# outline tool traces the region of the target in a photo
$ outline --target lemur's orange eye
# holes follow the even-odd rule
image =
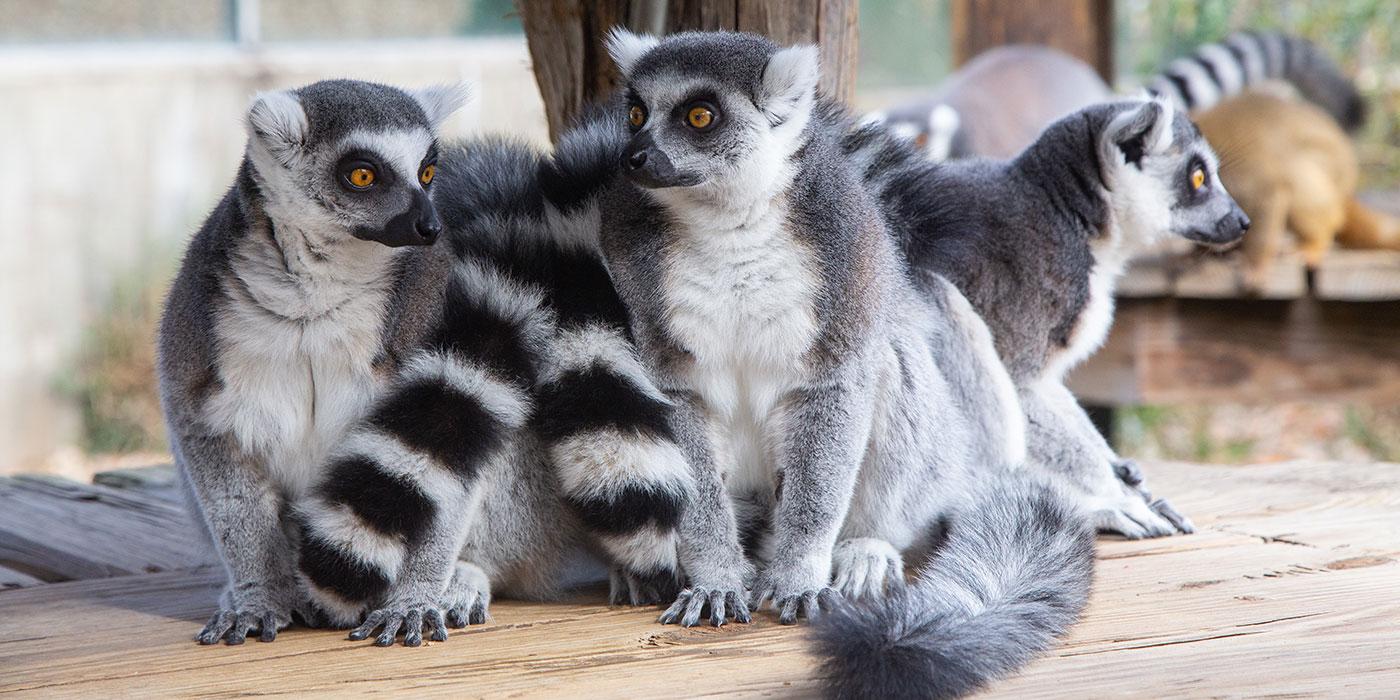
[[[646,111],[640,106],[634,105],[629,109],[628,116],[628,121],[631,126],[636,127],[640,127],[646,122]]]
[[[689,111],[687,115],[687,121],[690,126],[696,129],[704,129],[708,127],[712,124],[714,118],[714,114],[712,110],[705,106],[694,106]]]
[[[376,176],[373,170],[363,167],[353,169],[349,174],[347,178],[350,184],[356,188],[363,189],[370,187],[375,183]]]
[[[427,186],[433,181],[435,174],[435,165],[430,164],[422,168],[419,176],[420,182],[423,186]]]
[[[1206,178],[1206,174],[1203,168],[1199,167],[1193,169],[1190,176],[1193,191],[1201,189],[1205,183]]]

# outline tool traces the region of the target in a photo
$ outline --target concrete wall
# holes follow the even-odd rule
[[[0,48],[0,472],[36,468],[74,450],[81,426],[78,409],[55,388],[71,368],[86,327],[105,308],[116,281],[141,269],[159,276],[231,181],[245,142],[240,120],[252,93],[334,77],[360,78],[410,86],[463,79],[474,86],[474,100],[446,127],[449,135],[505,131],[543,144],[546,124],[522,38],[349,43],[246,49],[227,44]]]

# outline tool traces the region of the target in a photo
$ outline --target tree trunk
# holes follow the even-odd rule
[[[522,0],[518,2],[536,77],[546,107],[551,137],[556,138],[586,103],[608,96],[617,82],[617,72],[605,49],[606,32],[616,26],[649,33],[691,30],[737,30],[764,34],[781,44],[814,43],[819,46],[822,60],[821,90],[826,94],[847,101],[853,93],[857,58],[857,0],[796,0],[781,3],[764,0]]]
[[[1061,50],[1092,65],[1109,84],[1113,84],[1113,13],[1112,0],[1043,0],[1036,2],[1021,0],[952,0],[951,21],[954,62],[960,65],[985,50],[1006,44],[1040,44]]]

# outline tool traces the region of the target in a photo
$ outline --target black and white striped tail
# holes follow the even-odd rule
[[[540,292],[517,286],[490,267],[469,260],[458,264],[448,288],[444,317],[429,345],[406,362],[393,385],[337,450],[322,480],[298,508],[302,531],[299,568],[305,585],[334,626],[356,624],[365,610],[383,599],[400,575],[413,549],[463,527],[470,490],[480,469],[509,445],[516,431],[528,423],[533,407],[529,391],[537,373],[532,349],[547,343],[551,317],[541,309]],[[456,552],[443,563],[444,584]]]
[[[1356,129],[1365,118],[1365,103],[1353,84],[1325,54],[1308,40],[1283,34],[1264,32],[1238,32],[1217,43],[1202,45],[1191,55],[1172,61],[1162,73],[1148,81],[1146,87],[1150,93],[1168,98],[1188,111],[1205,110],[1226,98],[1259,83],[1271,80],[1288,81],[1305,97],[1325,109],[1347,130]]]
[[[622,573],[614,576],[613,601],[638,603],[658,602],[676,589],[679,576],[675,530],[691,484],[688,464],[672,436],[669,425],[671,404],[650,384],[630,342],[616,326],[592,323],[562,331],[555,356],[559,363],[539,392],[538,429],[561,483],[566,500]]]

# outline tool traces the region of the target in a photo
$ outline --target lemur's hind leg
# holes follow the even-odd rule
[[[1120,460],[1096,429],[1067,388],[1057,380],[1047,379],[1021,389],[1021,398],[1029,422],[1028,447],[1031,462],[1066,480],[1099,531],[1114,532],[1130,539],[1165,536],[1194,530],[1192,524],[1164,499],[1153,500],[1136,465]]]
[[[844,596],[853,599],[878,599],[904,585],[904,564],[902,554],[887,541],[875,538],[860,537],[842,540],[833,548],[832,565],[833,578],[831,587]]]

